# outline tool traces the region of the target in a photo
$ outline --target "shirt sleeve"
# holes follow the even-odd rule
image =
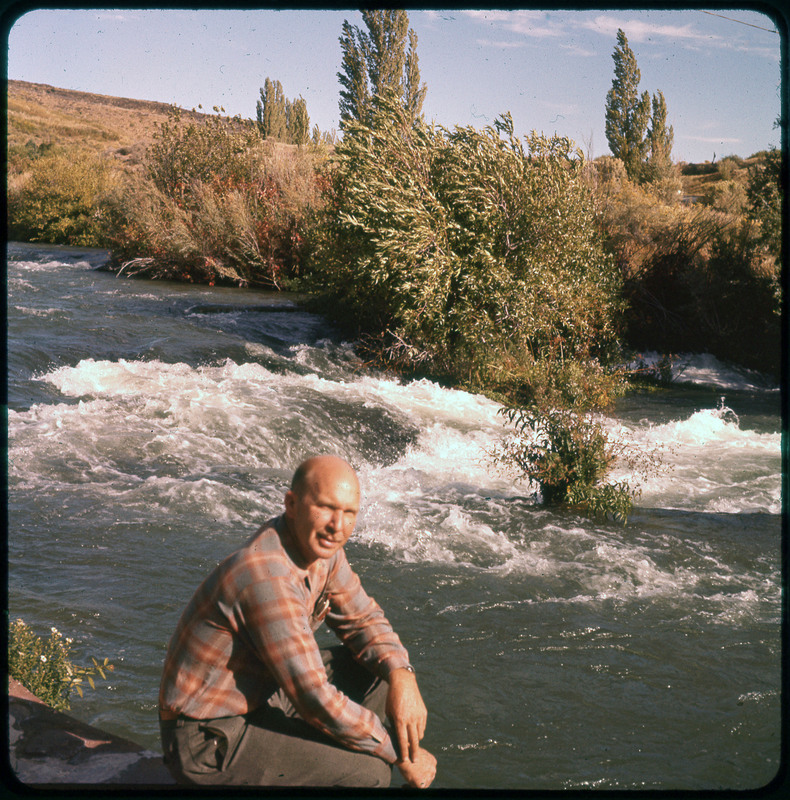
[[[307,590],[294,576],[285,561],[257,558],[253,554],[248,558],[243,571],[245,585],[240,588],[235,611],[238,616],[239,629],[245,631],[253,648],[304,720],[350,749],[371,753],[393,764],[397,759],[391,740],[381,721],[373,712],[354,702],[329,682],[310,624],[306,608]]]
[[[352,651],[359,661],[385,680],[393,670],[407,666],[409,662],[408,653],[378,604],[364,591],[359,578],[349,564],[342,549],[331,569],[328,584],[330,607],[326,622],[344,644]]]

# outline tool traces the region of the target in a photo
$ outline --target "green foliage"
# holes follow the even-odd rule
[[[716,210],[727,214],[741,216],[746,210],[748,201],[746,188],[741,181],[726,179],[709,184],[702,198],[704,204]]]
[[[612,56],[615,64],[615,76],[606,99],[605,133],[612,155],[621,160],[630,179],[639,182],[656,182],[669,176],[672,170],[671,155],[674,135],[672,126],[667,127],[667,109],[663,91],[652,96],[652,115],[650,94],[646,91],[639,95],[638,90],[641,74],[634,54],[623,31],[618,29],[616,46]]]
[[[318,126],[314,124],[311,139],[311,143],[313,147],[317,149],[322,148],[328,148],[334,146],[337,139],[335,130],[328,132],[321,132]]]
[[[563,409],[544,410],[510,407],[501,411],[515,428],[516,434],[494,457],[497,462],[517,471],[520,478],[525,478],[539,486],[543,504],[555,507],[569,507],[593,517],[612,517],[625,523],[633,507],[634,493],[626,482],[604,483],[605,478],[622,449],[611,443],[601,425],[588,417]]]
[[[784,191],[782,185],[782,154],[780,149],[772,148],[764,153],[754,166],[750,168],[747,192],[749,207],[749,216],[760,225],[760,241],[777,261],[781,258]]]
[[[709,175],[717,172],[717,165],[708,161],[701,163],[683,163],[681,170],[682,174],[687,176],[704,175]]]
[[[744,160],[735,155],[730,155],[719,160],[716,164],[716,171],[721,178],[726,181],[734,179],[738,170],[744,166]]]
[[[255,166],[255,148],[260,140],[255,128],[236,117],[232,119],[222,116],[222,108],[214,107],[215,114],[200,122],[184,120],[179,109],[173,108],[167,121],[159,125],[145,160],[146,171],[156,188],[168,196],[186,205],[195,186],[212,182],[235,182],[244,180]]]
[[[672,125],[667,128],[667,108],[663,92],[659,91],[652,99],[652,114],[647,137],[648,154],[646,163],[643,168],[643,180],[655,183],[670,176],[672,169],[671,154],[674,137],[674,133]]]
[[[280,81],[273,81],[267,76],[264,87],[260,88],[260,99],[257,104],[257,123],[262,137],[282,141],[287,141],[287,124],[286,101]]]
[[[316,254],[316,275],[339,315],[379,341],[379,351],[402,368],[428,372],[473,386],[526,389],[524,369],[539,362],[589,361],[605,355],[616,339],[618,280],[614,265],[601,247],[588,194],[581,179],[583,158],[569,140],[530,135],[527,150],[514,135],[509,115],[481,132],[471,127],[445,131],[412,120],[395,98],[381,100],[372,128],[349,122],[351,132],[336,149],[333,189],[323,241]]]
[[[27,172],[9,182],[7,200],[9,238],[13,240],[87,246],[102,246],[99,225],[102,197],[111,188],[112,178],[110,168],[103,159],[73,148],[37,148]]]
[[[408,15],[403,9],[368,9],[361,12],[366,27],[364,31],[344,21],[340,41],[342,53],[342,71],[337,74],[341,85],[339,108],[342,128],[353,120],[369,127],[374,121],[374,100],[392,94],[411,120],[420,117],[426,86],[420,84],[419,61],[417,54],[417,36],[409,27]]]
[[[49,639],[43,639],[35,634],[20,618],[9,624],[8,665],[9,675],[18,681],[41,700],[57,710],[70,709],[69,698],[73,690],[83,697],[83,680],[86,679],[91,688],[95,689],[94,676],[98,675],[103,679],[107,679],[106,672],[115,670],[106,657],[101,663],[92,657],[93,667],[83,667],[75,665],[71,657],[72,639],[64,637],[55,627],[51,628]]]
[[[279,81],[273,81],[267,77],[265,81],[265,86],[260,89],[260,97],[256,108],[258,129],[263,138],[299,145],[307,144],[310,138],[310,125],[306,102],[302,97],[292,101],[285,97]]]
[[[721,193],[713,201],[713,206],[668,204],[647,188],[628,183],[607,184],[598,185],[600,222],[624,275],[624,296],[628,303],[626,341],[632,348],[676,352],[709,352],[721,358],[769,372],[779,371],[781,293],[779,264],[763,243],[761,227],[738,213],[742,197],[736,186],[730,202],[725,194],[730,187],[726,182],[717,184]]]
[[[307,144],[310,137],[310,123],[305,100],[300,97],[293,102],[287,110],[287,119],[288,141],[292,144],[300,146]]]
[[[411,118],[416,119],[421,115],[423,103],[427,90],[426,84],[420,84],[419,58],[417,54],[417,46],[418,38],[414,30],[409,30],[408,35],[409,46],[406,56],[403,81],[403,104]]]
[[[370,103],[370,88],[368,83],[367,46],[367,37],[360,29],[344,20],[340,40],[342,55],[342,71],[337,74],[341,87],[339,106],[342,125],[345,120],[367,121],[368,110]]]

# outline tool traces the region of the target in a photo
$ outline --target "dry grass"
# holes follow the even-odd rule
[[[47,85],[9,79],[7,83],[8,131],[7,145],[10,152],[20,149],[30,142],[36,145],[49,144],[73,146],[105,156],[111,156],[122,165],[131,166],[139,163],[146,149],[151,143],[158,126],[167,120],[172,106],[164,103],[101,95],[58,88]],[[214,115],[182,110],[182,120],[202,121]],[[275,150],[291,151],[295,146],[279,143],[271,143]]]
[[[76,145],[103,155],[113,155],[121,161],[135,161],[150,143],[158,125],[166,120],[171,107],[163,103],[127,99],[62,89],[43,84],[9,80],[7,85],[8,111],[8,150],[25,146],[29,142],[38,145],[45,144]],[[206,116],[195,112],[196,119]],[[184,116],[192,116],[192,111],[186,111]]]

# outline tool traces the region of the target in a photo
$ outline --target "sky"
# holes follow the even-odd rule
[[[572,138],[589,158],[609,154],[605,133],[605,103],[614,75],[613,55],[618,27],[625,32],[641,73],[640,91],[663,92],[674,133],[673,161],[703,162],[734,154],[744,157],[782,143],[775,124],[781,109],[781,22],[745,3],[743,7],[665,10],[634,9],[546,10],[426,10],[408,9],[410,26],[417,35],[420,72],[428,91],[422,111],[427,121],[446,127],[491,125],[503,112],[511,113],[517,135],[535,132]],[[169,103],[185,108],[222,106],[227,114],[253,118],[265,77],[280,81],[286,98],[304,97],[311,123],[324,131],[338,130],[342,21],[364,28],[360,11],[331,9],[168,10],[148,9],[35,9],[5,21],[8,38],[7,78],[93,93]]]

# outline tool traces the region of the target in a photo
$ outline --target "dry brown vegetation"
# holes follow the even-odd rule
[[[103,155],[112,155],[124,162],[136,162],[150,143],[158,125],[166,121],[172,106],[164,103],[115,97],[63,89],[47,85],[14,80],[8,80],[8,152],[24,147],[30,142],[36,145],[76,145]],[[197,119],[207,116],[198,112],[184,111],[184,116],[193,116]]]

